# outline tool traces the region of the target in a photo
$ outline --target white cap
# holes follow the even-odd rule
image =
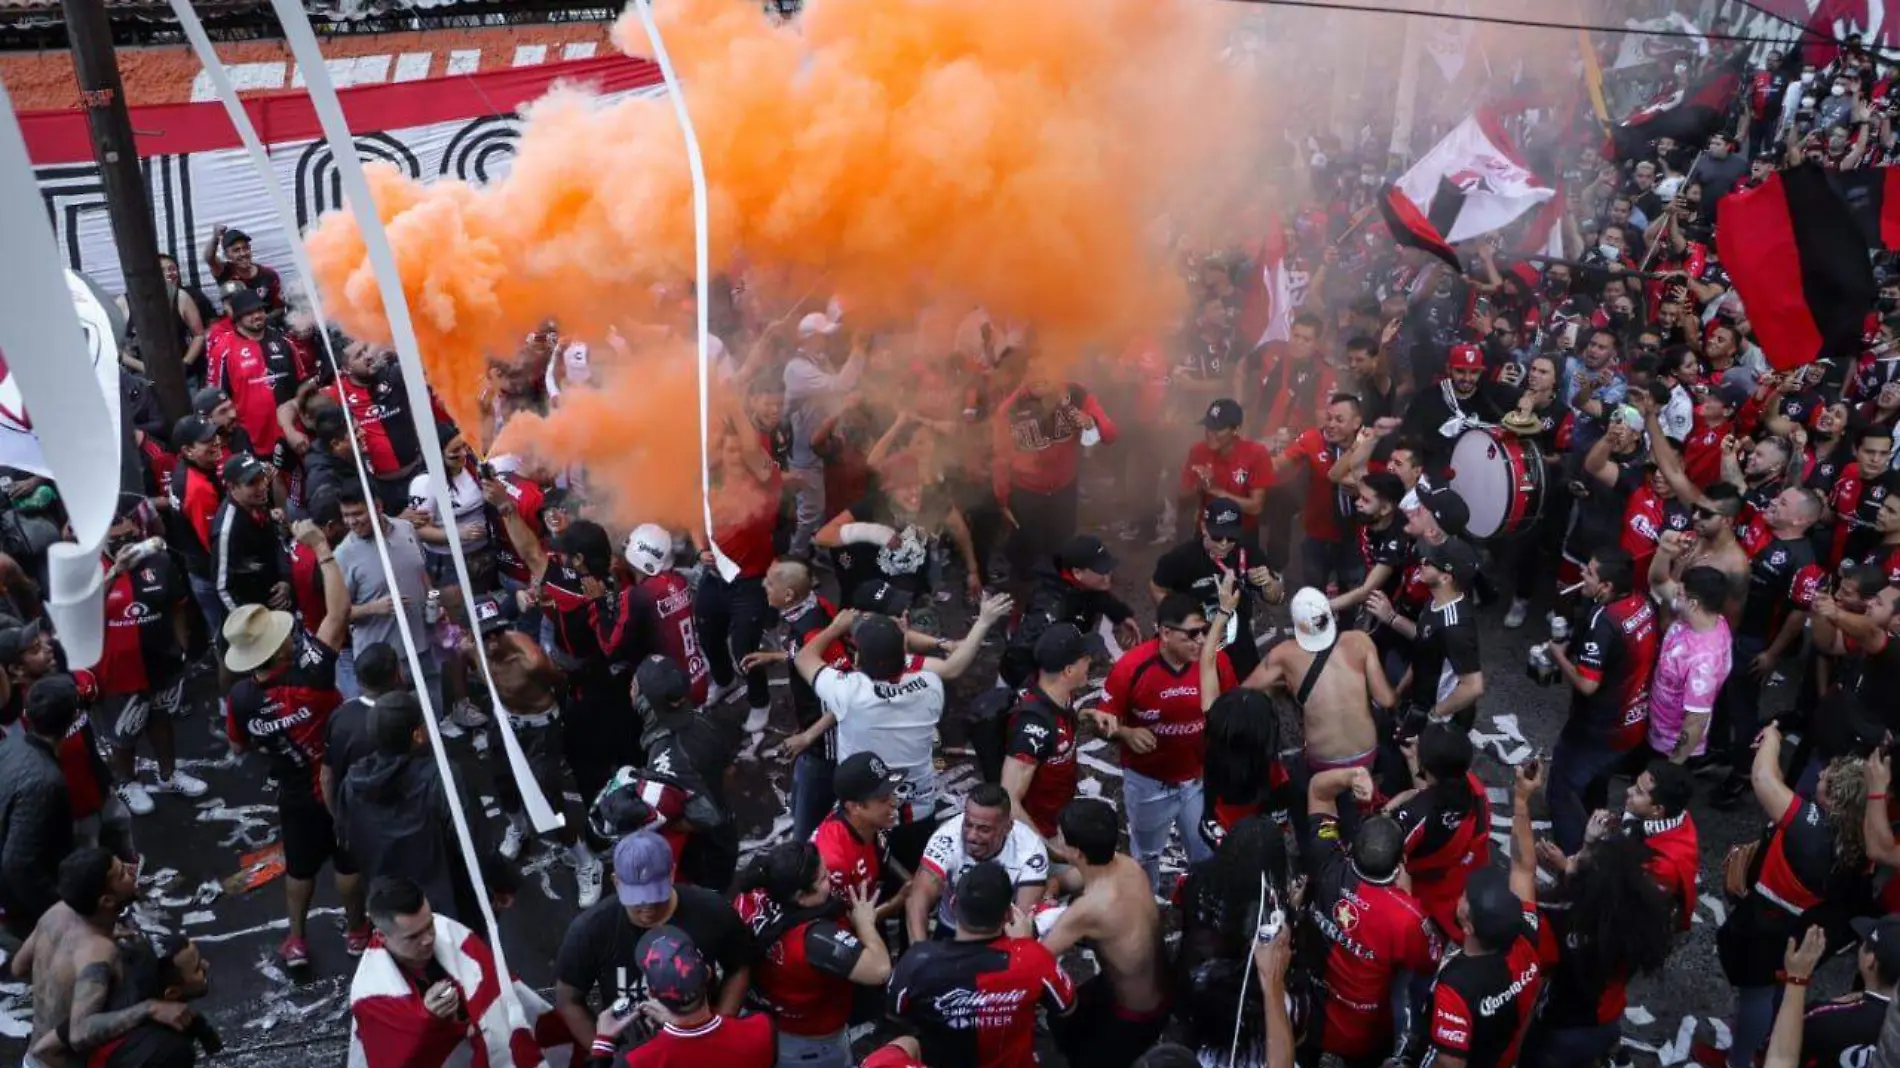
[[[624,552],[628,563],[637,571],[648,576],[656,575],[670,564],[673,551],[673,537],[665,528],[657,524],[647,523],[636,528],[629,536]]]
[[[834,335],[840,328],[839,324],[823,312],[813,312],[807,314],[800,320],[797,331],[800,339],[817,335]]]
[[[1296,592],[1291,602],[1290,613],[1297,643],[1301,649],[1310,652],[1319,652],[1332,646],[1338,638],[1334,614],[1326,595],[1320,590],[1305,586]]]

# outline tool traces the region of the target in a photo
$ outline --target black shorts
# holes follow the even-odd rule
[[[1106,979],[1098,976],[1077,992],[1078,1004],[1075,1013],[1052,1024],[1057,1043],[1074,1065],[1085,1065],[1089,1068],[1126,1068],[1159,1041],[1171,1016],[1166,1007],[1144,1016],[1129,1015],[1116,1007]]]
[[[514,732],[530,772],[551,808],[566,815],[570,828],[578,829],[585,815],[582,801],[569,799],[570,794],[579,795],[579,786],[567,761],[567,747],[562,724],[558,717],[543,726],[527,726],[516,720]],[[491,756],[503,762],[496,774],[496,791],[501,809],[508,813],[520,812],[522,801],[513,775],[505,766],[499,723],[492,720],[488,729]]]
[[[340,846],[332,818],[327,808],[314,796],[293,798],[281,795],[278,802],[286,876],[302,880],[313,879],[326,863],[331,863],[338,876],[355,875],[358,870],[349,854]]]
[[[152,716],[165,716],[174,720],[182,718],[187,710],[182,696],[186,677],[181,673],[175,680],[140,693],[103,696],[94,704],[91,714],[91,723],[100,741],[113,749],[130,749]],[[129,724],[132,729],[122,729]]]

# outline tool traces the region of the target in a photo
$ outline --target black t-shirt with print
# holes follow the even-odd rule
[[[604,1008],[625,995],[636,1005],[648,995],[635,948],[648,929],[635,926],[615,895],[609,894],[571,921],[556,958],[556,980],[577,990],[583,1000],[598,992],[598,1005]],[[699,887],[678,886],[678,906],[665,923],[687,933],[712,970],[711,991],[739,969],[749,966],[755,954],[752,935],[731,905],[717,893]]]

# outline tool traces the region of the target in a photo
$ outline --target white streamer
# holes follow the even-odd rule
[[[0,344],[29,412],[39,414],[33,427],[68,514],[75,541],[54,543],[48,550],[48,610],[73,667],[96,665],[103,647],[103,573],[98,561],[117,501],[122,430],[109,410],[90,356],[54,236],[42,206],[30,160],[8,95],[0,89],[0,228],[8,240],[0,260]]]
[[[648,0],[634,0],[634,7],[642,23],[660,69],[684,139],[692,185],[695,230],[697,366],[701,464],[702,510],[707,544],[723,579],[729,582],[738,575],[739,566],[725,555],[716,542],[711,504],[709,428],[710,395],[709,354],[709,247],[706,181],[699,143],[686,104],[684,95],[663,40],[652,16]]]
[[[454,514],[439,450],[427,447],[433,435],[420,421],[432,409],[408,307],[386,233],[379,216],[323,56],[307,16],[296,0],[271,0],[293,54],[305,75],[308,94],[332,153],[348,206],[358,225],[383,302],[397,356],[403,370],[412,418],[416,419],[433,493],[445,518]],[[447,789],[446,794],[459,845],[464,854],[500,976],[510,974],[498,925],[475,853],[471,831],[457,790]],[[455,782],[426,686],[417,687],[437,767],[446,785]],[[445,522],[458,579],[465,591],[472,590],[456,524]],[[523,765],[505,713],[496,702],[498,725],[519,779]],[[415,645],[398,589],[391,583],[396,622],[413,658]],[[510,983],[501,988],[512,1025],[531,1026]],[[535,785],[531,774],[521,784],[524,795]],[[485,677],[489,669],[484,655],[482,662]]]
[[[297,234],[296,215],[270,163],[268,151],[259,138],[189,0],[169,0],[172,8],[209,77],[261,180],[286,235]],[[563,820],[553,811],[528,765],[505,710],[494,697],[495,691],[485,645],[477,636],[477,657],[489,690],[504,749],[527,815],[537,832],[545,833],[561,826]],[[307,294],[327,359],[340,379],[342,370],[330,345],[327,320],[304,245],[293,237],[288,244],[300,278],[306,279]],[[424,406],[415,406],[416,383],[425,381],[418,365],[402,364],[411,403],[411,415],[425,457],[434,458],[429,443],[435,440],[433,424],[424,421],[423,413],[431,411],[424,388]],[[400,619],[402,600],[381,526],[376,527],[373,539]],[[400,621],[399,630],[414,679],[423,679],[420,656],[405,621]],[[471,589],[458,531],[450,530],[451,552],[463,590]],[[355,457],[358,477],[367,500],[377,499],[359,452]],[[353,444],[357,439],[355,418],[347,404],[342,406]],[[444,501],[440,481],[432,481],[439,501]],[[443,515],[453,515],[453,507],[446,507]]]

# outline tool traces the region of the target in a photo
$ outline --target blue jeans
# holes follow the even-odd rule
[[[1149,877],[1152,885],[1160,893],[1160,864],[1171,830],[1178,829],[1191,864],[1209,858],[1213,853],[1200,832],[1204,806],[1203,784],[1199,779],[1177,784],[1164,783],[1130,771],[1124,771],[1123,800],[1127,813],[1131,851]]]
[[[813,748],[801,753],[794,762],[789,807],[793,818],[792,837],[794,841],[807,841],[835,804],[833,781],[835,763]]]
[[[1589,1068],[1604,1061],[1621,1040],[1620,1021],[1590,1027],[1546,1028],[1533,1027],[1530,1035],[1526,1040],[1527,1047],[1522,1062],[1526,1068]]]
[[[1749,1068],[1754,1062],[1754,1054],[1764,1047],[1770,1035],[1779,1006],[1782,989],[1779,985],[1736,987],[1736,1014],[1732,1027],[1733,1042],[1728,1053],[1728,1063],[1734,1068]]]
[[[1593,782],[1608,775],[1626,756],[1596,742],[1577,742],[1561,736],[1553,751],[1546,794],[1551,811],[1553,839],[1566,854],[1573,855],[1581,849],[1588,817],[1583,798],[1586,788]]]
[[[225,615],[224,605],[218,596],[213,579],[195,575],[188,575],[191,592],[206,622],[213,645],[222,648],[221,630]]]
[[[796,524],[789,546],[789,555],[802,555],[809,550],[813,536],[824,524],[828,516],[826,508],[824,470],[820,467],[810,469],[794,468],[787,473],[786,481],[794,491],[794,504]]]
[[[335,684],[338,692],[344,701],[353,700],[362,694],[354,669],[354,651],[352,646],[347,645],[339,652],[335,669]]]

